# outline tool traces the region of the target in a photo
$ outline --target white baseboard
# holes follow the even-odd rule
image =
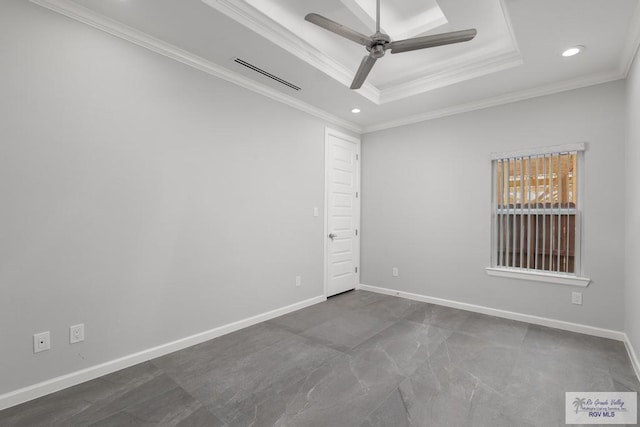
[[[284,307],[254,316],[171,342],[84,369],[0,395],[0,410],[8,408],[49,394],[114,372],[203,342],[288,313],[322,302],[326,300],[326,296],[319,296]]]
[[[633,367],[636,375],[640,382],[640,361],[630,340],[625,332],[625,345],[627,350]]]
[[[530,315],[471,304],[450,300],[432,297],[390,289],[360,284],[360,289],[409,299],[453,308],[485,314],[497,317],[520,321],[543,326],[559,329],[627,342],[625,333],[623,332],[569,322]]]

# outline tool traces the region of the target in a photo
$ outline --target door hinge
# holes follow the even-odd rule
[[[359,160],[359,154],[356,154],[356,160]]]
[[[355,235],[358,236],[358,231],[359,230],[355,229]]]
[[[356,199],[357,197],[358,199],[359,194],[357,191],[355,194]]]
[[[358,267],[355,267],[355,273],[359,272],[358,271]]]

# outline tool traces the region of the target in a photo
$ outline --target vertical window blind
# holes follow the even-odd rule
[[[494,178],[493,215],[493,238],[492,265],[501,268],[574,275],[579,271],[579,222],[580,218],[579,203],[579,171],[584,144],[574,145],[492,156]]]

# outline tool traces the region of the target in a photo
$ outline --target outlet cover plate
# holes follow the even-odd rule
[[[51,346],[50,333],[51,332],[47,331],[46,332],[38,333],[33,335],[34,353],[38,353],[44,351],[50,350]]]
[[[581,305],[582,305],[582,293],[580,292],[572,292],[572,304]]]
[[[84,341],[84,334],[85,336],[84,328],[84,324],[79,324],[71,326],[70,326],[69,330],[70,332],[69,341],[70,339],[70,344],[73,344],[79,342]]]

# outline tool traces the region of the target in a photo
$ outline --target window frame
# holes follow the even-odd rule
[[[582,259],[583,245],[583,210],[586,143],[581,143],[535,148],[534,149],[495,153],[491,153],[491,215],[490,266],[485,268],[487,275],[494,276],[575,286],[586,287],[590,282],[590,278],[584,276]],[[569,152],[577,152],[577,202],[575,208],[575,217],[574,272],[570,273],[531,269],[516,267],[498,266],[498,242],[497,217],[498,213],[497,202],[497,168],[498,160],[547,155]]]

